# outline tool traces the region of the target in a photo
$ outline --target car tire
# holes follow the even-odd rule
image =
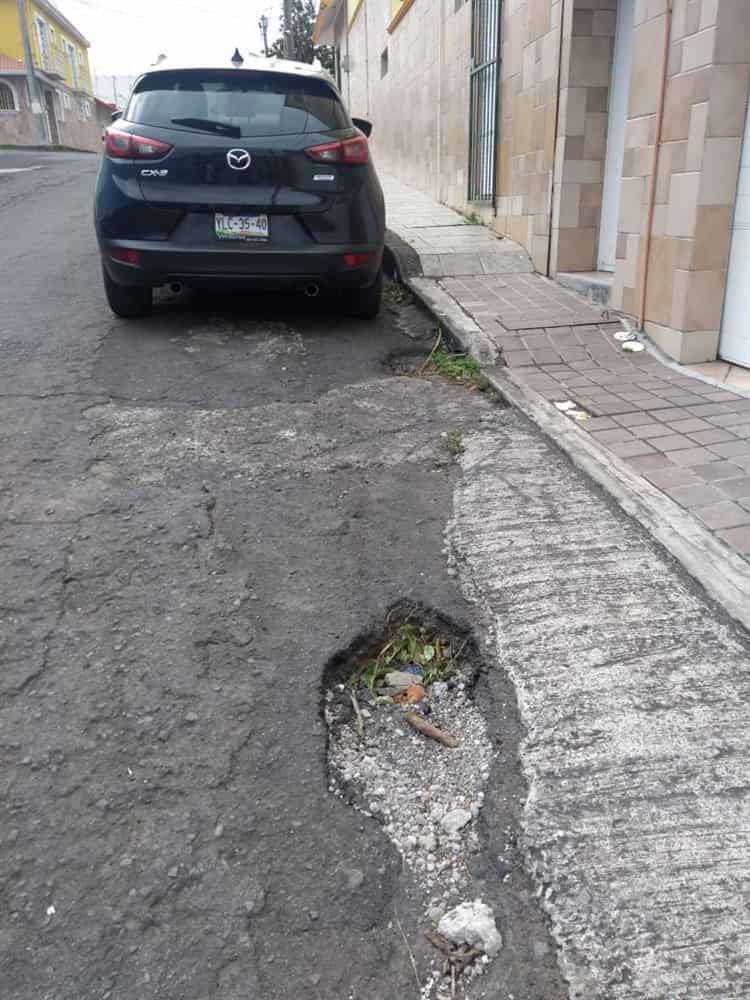
[[[110,307],[117,316],[128,319],[145,317],[151,312],[153,303],[153,291],[151,287],[135,287],[119,285],[112,279],[104,268],[103,275],[106,296]]]
[[[383,278],[382,266],[373,284],[365,288],[348,291],[343,294],[341,302],[341,310],[344,315],[359,319],[376,319],[381,307]]]

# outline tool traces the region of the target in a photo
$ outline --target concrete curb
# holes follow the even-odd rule
[[[469,315],[461,307],[440,285],[438,279],[422,278],[408,278],[405,284],[423,306],[435,316],[446,339],[468,354],[481,365],[496,365],[499,353],[498,348]]]
[[[498,349],[474,321],[440,285],[438,279],[404,277],[398,270],[398,256],[394,254],[396,275],[435,318],[451,343],[477,360],[495,391],[511,405],[517,408],[560,447],[575,465],[606,490],[626,513],[635,518],[735,620],[750,630],[750,570],[746,561],[735,553],[695,518],[606,449],[536,392],[514,377],[513,369],[497,367]]]
[[[418,301],[437,321],[446,341],[458,350],[466,352],[480,364],[493,365],[497,363],[499,351],[491,340],[461,307],[458,302],[441,287],[438,279],[423,277],[420,272],[415,273],[405,255],[405,250],[412,254],[418,255],[409,245],[389,231],[384,249],[384,271],[409,289]]]

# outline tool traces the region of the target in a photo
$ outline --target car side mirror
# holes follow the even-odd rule
[[[353,125],[363,133],[366,137],[370,138],[373,128],[372,123],[367,120],[359,118],[352,118]]]
[[[116,112],[112,112],[111,117],[112,122],[116,121],[122,117],[123,113],[122,111],[114,111]]]

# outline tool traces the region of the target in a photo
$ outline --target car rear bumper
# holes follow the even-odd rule
[[[233,286],[251,289],[303,289],[311,283],[330,290],[368,287],[375,280],[382,263],[383,245],[332,246],[328,244],[300,251],[280,250],[253,246],[205,248],[190,250],[147,241],[99,240],[104,266],[112,280],[119,284],[132,287],[157,287],[174,280],[193,286]],[[127,263],[112,258],[112,251],[135,251],[139,254],[137,263]],[[351,254],[367,254],[367,260],[350,267],[344,258]]]

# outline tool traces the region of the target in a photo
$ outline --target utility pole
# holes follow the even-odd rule
[[[284,54],[286,59],[291,60],[295,58],[296,54],[294,50],[294,42],[292,32],[292,23],[291,0],[284,0],[283,6],[284,24]]]
[[[264,13],[260,18],[258,24],[262,35],[264,48],[265,57],[268,58],[269,54],[268,42],[267,35],[269,23],[267,16]]]
[[[22,39],[27,83],[32,113],[36,123],[36,129],[41,145],[48,145],[48,140],[44,120],[44,113],[38,86],[34,71],[26,12],[25,0],[17,0],[17,13]]]

